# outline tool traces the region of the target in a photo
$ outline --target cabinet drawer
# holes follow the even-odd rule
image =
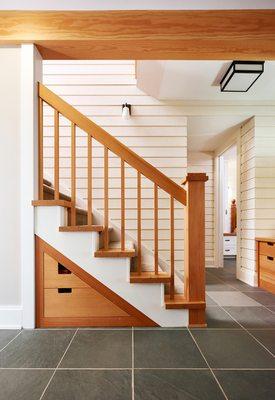
[[[259,254],[262,255],[270,256],[275,258],[275,243],[269,242],[260,242],[259,245]]]
[[[271,273],[275,274],[275,257],[263,255],[260,255],[259,260],[260,275],[263,271]]]
[[[228,246],[230,247],[235,246],[236,248],[236,236],[224,236],[223,240],[224,246]]]
[[[92,288],[61,288],[57,289],[44,289],[44,317],[89,317],[98,316],[102,317],[107,316],[127,316],[128,314],[123,311],[110,301],[102,296]]]
[[[47,254],[44,254],[44,288],[79,288],[84,287],[88,288],[90,287],[75,275],[65,268],[60,265],[60,264]]]
[[[236,255],[236,247],[229,247],[231,248],[225,247],[224,250],[224,255]]]

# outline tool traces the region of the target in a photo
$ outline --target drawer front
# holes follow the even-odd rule
[[[263,255],[259,255],[259,286],[275,294],[275,257]]]
[[[230,248],[224,248],[224,255],[236,255],[236,247],[232,247]]]
[[[259,245],[259,254],[262,255],[270,256],[275,258],[275,243],[267,242],[260,242]]]
[[[233,237],[228,236],[224,236],[223,243],[224,241],[224,246],[228,247],[232,247],[232,246],[236,247],[236,236],[231,236]]]
[[[259,262],[260,274],[264,272],[266,272],[272,274],[272,273],[275,274],[275,257],[263,255],[260,255],[259,258]]]
[[[125,316],[129,315],[110,301],[102,296],[92,288],[61,288],[59,289],[44,289],[44,317],[91,317],[95,316],[102,317],[107,316]]]
[[[44,253],[44,288],[78,288],[85,287],[89,288],[89,286],[75,275],[65,268],[58,265],[58,262],[48,255]]]

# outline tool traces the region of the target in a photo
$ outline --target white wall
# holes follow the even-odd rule
[[[275,181],[274,177],[275,169],[275,119],[273,116],[267,117],[262,117],[256,116],[248,121],[241,129],[241,212],[240,216],[241,222],[241,256],[240,263],[241,269],[239,273],[240,277],[247,282],[256,285],[257,281],[257,277],[255,255],[255,237],[274,237],[275,233]]]
[[[205,186],[205,227],[205,243],[206,265],[209,266],[214,266],[214,154],[211,152],[188,152],[188,164],[187,168],[188,172],[205,172],[209,178]]]
[[[183,107],[166,102],[161,102],[139,90],[136,85],[134,61],[44,61],[44,84],[133,150],[176,182],[180,184],[186,174],[187,154],[187,137],[186,118],[183,111]],[[153,186],[147,179],[143,179],[142,195],[143,199],[142,224],[142,233],[143,243],[152,249],[153,243]],[[119,225],[120,221],[120,160],[111,155],[110,160],[110,216],[115,223]],[[169,252],[169,197],[160,191],[159,209],[159,242],[160,256],[168,261],[170,257]],[[131,168],[127,168],[126,173],[127,199],[126,224],[127,232],[135,237],[136,231],[136,172]],[[95,199],[94,205],[99,209],[103,210],[103,148],[95,142],[93,152],[94,160],[93,177],[93,195]],[[85,199],[87,188],[87,172],[85,167],[87,163],[85,146],[87,142],[86,135],[78,130],[77,155],[77,179],[78,196]],[[60,130],[61,138],[61,184],[66,187],[70,187],[70,130],[68,121],[61,119],[62,126]],[[53,114],[49,107],[45,107],[45,157],[46,173],[53,175]],[[175,238],[176,258],[176,266],[181,270],[183,265],[183,210],[180,204],[176,204]],[[126,102],[132,104],[132,118],[126,121],[121,118],[121,105]]]
[[[21,293],[20,284],[21,280],[20,261],[20,151],[20,47],[0,47],[0,134],[0,175],[1,185],[0,208],[1,212],[0,235],[0,253],[1,257],[0,268],[0,326],[1,324],[1,310],[5,309],[9,306],[14,307],[19,306],[21,302]]]
[[[33,44],[25,44],[17,47],[0,47],[0,107],[1,111],[0,126],[0,175],[2,191],[0,198],[1,221],[0,228],[0,328],[34,328],[34,295],[35,291],[34,282],[34,212],[31,202],[36,197],[36,160],[37,122],[36,118],[37,108],[37,90],[36,79],[41,79],[42,64],[40,55]]]

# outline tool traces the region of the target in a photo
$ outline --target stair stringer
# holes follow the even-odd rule
[[[66,210],[62,207],[58,206],[46,207],[35,207],[35,234],[57,250],[95,278],[158,324],[163,327],[181,327],[188,326],[188,317],[189,313],[187,309],[177,310],[166,310],[164,304],[164,284],[130,284],[130,258],[95,258],[94,253],[99,247],[99,234],[96,232],[59,232],[59,227],[66,225]]]

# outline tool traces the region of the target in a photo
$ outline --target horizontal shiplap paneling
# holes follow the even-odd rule
[[[81,112],[176,182],[180,184],[186,173],[187,159],[187,120],[182,107],[177,103],[160,101],[148,95],[136,87],[134,61],[73,61],[58,61],[44,61],[44,71],[43,80],[44,84]],[[110,217],[116,224],[120,225],[120,159],[109,151],[109,195]],[[137,184],[136,171],[125,164],[126,190],[126,227],[129,234],[136,237],[137,220],[136,216],[137,200]],[[142,239],[149,248],[153,248],[153,185],[148,179],[142,178]],[[77,195],[85,200],[87,196],[87,141],[86,134],[77,128],[76,134],[77,174]],[[66,118],[60,117],[60,183],[64,186],[70,188],[70,123]],[[92,178],[94,206],[103,212],[103,147],[93,140],[93,163]],[[159,253],[169,261],[170,257],[168,250],[169,234],[170,200],[168,195],[159,189]],[[54,131],[53,110],[45,104],[44,109],[44,142],[45,172],[53,177]],[[183,269],[184,247],[184,211],[182,205],[175,201],[175,234],[176,266]],[[206,195],[207,212],[206,221],[206,231],[208,239],[212,236],[213,226],[212,210],[213,192],[208,187]],[[126,102],[132,105],[132,117],[128,120],[122,119],[122,104]],[[211,256],[213,243],[210,239],[207,244],[207,250]],[[208,171],[212,181],[213,173],[211,167]]]

